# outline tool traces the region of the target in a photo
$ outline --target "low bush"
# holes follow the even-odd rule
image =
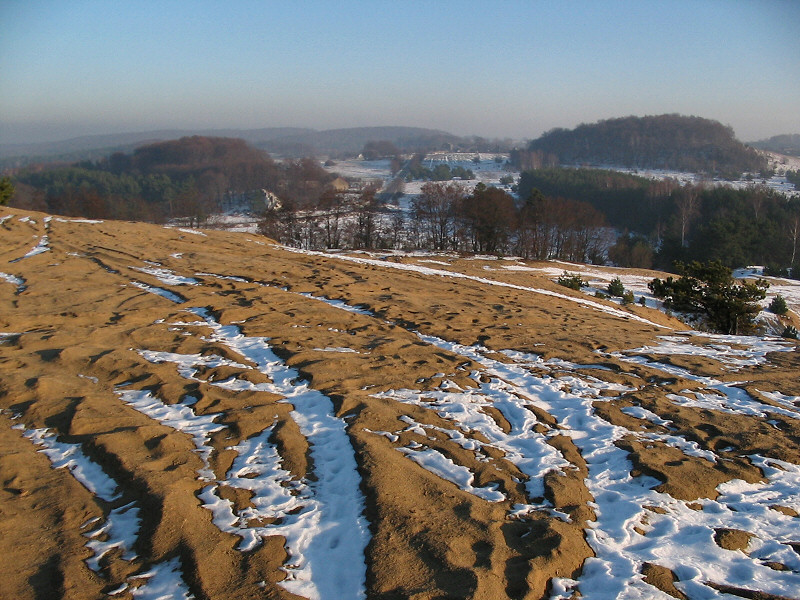
[[[772,300],[769,306],[769,310],[775,314],[780,315],[785,315],[788,311],[788,306],[785,299],[780,295],[776,295]]]
[[[624,286],[619,277],[615,277],[608,285],[607,290],[609,295],[615,297],[621,297],[625,294],[625,290]]]
[[[564,271],[562,275],[558,278],[557,283],[562,286],[567,287],[574,290],[580,290],[584,283],[580,275],[571,273]]]

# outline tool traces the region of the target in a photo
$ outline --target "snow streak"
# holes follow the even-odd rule
[[[289,367],[271,350],[268,338],[244,336],[237,326],[222,326],[204,309],[190,309],[201,321],[180,324],[183,328],[201,326],[211,328],[210,341],[220,343],[243,357],[269,378],[269,382],[256,384],[239,377],[205,383],[235,391],[246,390],[268,392],[279,396],[294,407],[290,414],[309,443],[315,478],[298,480],[282,467],[282,459],[271,440],[272,426],[230,448],[239,454],[229,472],[220,478],[204,468],[199,475],[210,482],[198,496],[213,515],[213,522],[222,530],[243,537],[238,549],[247,551],[257,547],[265,536],[283,535],[289,558],[284,568],[288,577],[279,584],[293,593],[313,599],[364,598],[366,569],[364,553],[369,537],[354,452],[342,420],[334,416],[334,407],[329,398],[308,386],[296,370]],[[148,392],[123,390],[117,392],[136,408],[174,428],[191,434],[206,464],[212,448],[208,443],[208,434],[224,426],[213,423],[216,415],[198,416],[189,404],[167,405],[151,396]],[[174,362],[183,378],[196,379],[197,368],[223,366],[250,369],[247,365],[215,356],[186,355],[142,350],[140,354],[150,362]],[[222,499],[218,493],[220,486],[246,489],[253,493],[250,508],[237,511],[230,501]]]

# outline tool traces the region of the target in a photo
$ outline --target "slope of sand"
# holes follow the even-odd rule
[[[197,598],[452,598],[689,597],[796,597],[800,584],[800,359],[794,342],[698,335],[656,310],[624,307],[556,286],[545,270],[502,269],[490,258],[305,253],[283,249],[258,236],[114,222],[91,222],[2,209],[0,216],[0,598],[192,597]]]

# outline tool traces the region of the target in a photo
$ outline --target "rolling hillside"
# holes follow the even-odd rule
[[[438,254],[326,254],[285,249],[260,236],[56,217],[0,208],[0,550],[0,598],[376,598],[621,598],[796,597],[800,584],[800,355],[795,341],[700,334],[656,310],[598,299],[555,285],[551,264]],[[597,269],[599,277],[623,272]]]

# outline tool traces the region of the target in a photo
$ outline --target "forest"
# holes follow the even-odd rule
[[[697,117],[667,114],[658,116],[628,117],[604,120],[593,124],[582,124],[572,130],[560,128],[551,130],[529,144],[527,151],[515,153],[516,166],[522,169],[549,166],[556,160],[563,165],[607,165],[674,170],[715,175],[736,179],[742,172],[758,172],[767,168],[766,161],[755,151],[737,140],[732,129],[716,121]],[[531,157],[539,155],[546,164],[530,164]]]
[[[252,147],[241,139],[193,136],[141,146],[129,154],[118,152],[95,162],[85,161],[69,165],[32,166],[21,170],[14,177],[17,190],[14,201],[18,206],[62,215],[164,222],[172,218],[189,217],[194,222],[202,222],[210,213],[219,212],[232,202],[266,188],[301,204],[319,196],[326,183],[334,178],[313,159],[287,160],[279,163],[271,159],[269,155]]]
[[[275,211],[267,211],[260,226],[260,232],[285,244],[309,249],[336,248],[377,249],[414,249],[502,255],[512,254],[537,259],[554,258],[583,262],[601,262],[611,239],[604,216],[585,201],[549,198],[534,192],[525,203],[517,203],[514,197],[502,189],[480,183],[471,192],[460,182],[431,182],[423,184],[420,194],[413,199],[407,216],[373,188],[366,188],[356,196],[327,191],[318,203],[300,211],[285,205]]]
[[[550,168],[522,172],[518,185],[518,195],[524,199],[535,193],[585,202],[602,214],[610,226],[624,234],[609,248],[608,259],[621,266],[652,267],[671,270],[675,261],[720,261],[727,267],[735,268],[750,265],[766,265],[772,274],[788,274],[793,266],[797,267],[800,236],[800,198],[788,198],[763,186],[755,185],[743,190],[724,186],[682,186],[675,180],[653,180],[606,170]]]

